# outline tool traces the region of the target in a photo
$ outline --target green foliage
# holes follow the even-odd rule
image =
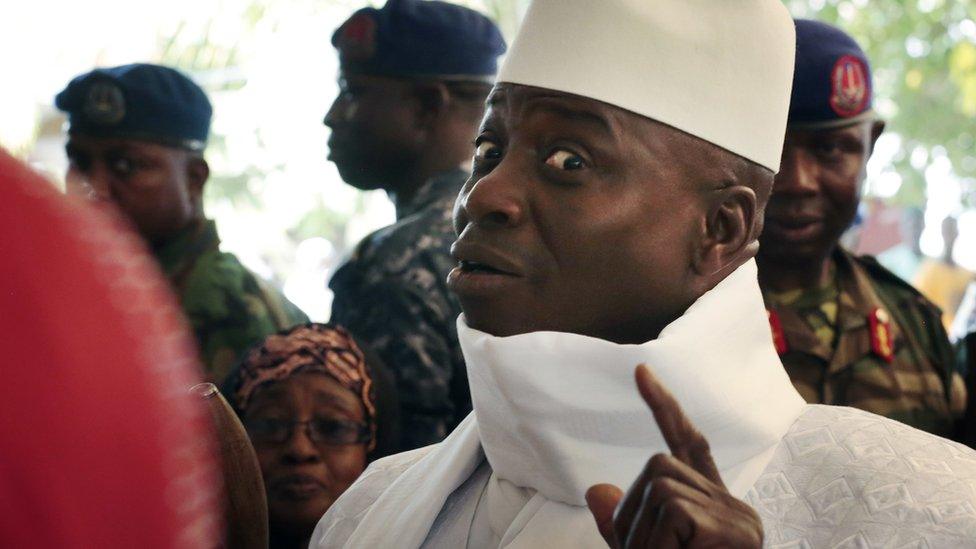
[[[318,204],[302,217],[288,234],[296,241],[301,241],[308,238],[317,237],[322,237],[334,243],[341,243],[346,242],[346,228],[348,220],[345,216],[329,208],[320,200]],[[363,209],[361,204],[357,210]]]
[[[172,34],[159,37],[160,62],[167,65],[179,67],[191,72],[198,73],[215,69],[220,70],[239,65],[237,43],[224,44],[211,39],[213,20],[202,29],[191,28],[182,22]],[[229,85],[222,86],[218,89],[235,89],[241,86],[244,82],[228,82]]]
[[[970,206],[976,199],[976,40],[976,0],[888,0],[875,2],[840,0],[793,0],[787,3],[794,15],[818,19],[838,26],[851,34],[865,50],[871,62],[874,73],[876,109],[887,122],[887,131],[901,135],[901,147],[893,160],[893,167],[904,181],[896,198],[899,203],[918,205],[925,203],[925,171],[937,157],[945,156],[951,162],[954,173],[963,180],[965,202]]]

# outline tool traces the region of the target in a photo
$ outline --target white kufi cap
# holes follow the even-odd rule
[[[778,172],[791,92],[795,49],[794,23],[780,0],[533,0],[496,81],[534,86],[596,99],[675,127]]]

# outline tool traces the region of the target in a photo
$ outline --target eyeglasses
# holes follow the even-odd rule
[[[246,420],[244,424],[253,442],[257,443],[280,444],[287,442],[291,438],[295,426],[301,426],[304,430],[306,435],[313,443],[329,445],[346,445],[366,443],[371,439],[371,430],[367,424],[353,421],[320,418],[303,421],[284,420],[271,418],[255,418]]]

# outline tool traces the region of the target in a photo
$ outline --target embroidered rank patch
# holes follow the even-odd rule
[[[870,338],[872,351],[886,362],[891,363],[894,357],[892,336],[890,324],[890,317],[886,311],[880,308],[876,308],[868,315]]]
[[[844,55],[837,60],[831,72],[830,82],[831,86],[831,94],[829,100],[830,107],[836,114],[844,118],[855,116],[863,112],[869,98],[867,70],[862,60],[852,55]]]
[[[788,350],[788,345],[778,314],[772,310],[767,310],[768,320],[770,325],[774,346],[779,355],[785,354]]]

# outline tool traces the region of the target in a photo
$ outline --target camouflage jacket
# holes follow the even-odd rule
[[[839,294],[833,347],[826,345],[799,313],[788,307],[772,306],[769,296],[765,294],[775,344],[790,378],[800,394],[810,403],[852,406],[888,417],[941,436],[954,436],[956,420],[964,410],[966,398],[965,386],[954,365],[953,351],[940,318],[941,311],[917,291],[868,256],[857,257],[839,249],[833,254]]]
[[[245,268],[234,255],[219,251],[220,242],[214,221],[206,220],[185,230],[172,240],[154,250],[154,254],[174,288],[186,316],[196,337],[205,370],[209,379],[219,384],[235,365],[243,351],[260,342],[265,336],[296,324],[308,322],[307,316],[283,296],[281,292]]]
[[[455,264],[448,253],[455,238],[452,222],[453,205],[467,174],[459,169],[429,179],[408,203],[397,204],[397,221],[365,238],[331,279],[330,286],[334,293],[331,321],[345,326],[355,336],[375,351],[394,375],[401,407],[401,451],[439,442],[472,409],[463,358],[458,341],[455,322],[461,310],[458,301],[447,289],[446,277]]]
[[[957,313],[957,322],[954,328],[959,331],[954,335],[960,338],[956,342],[957,349],[958,367],[965,380],[968,395],[976,394],[976,302],[965,299],[960,309]],[[961,441],[976,449],[976,399],[970,398],[961,427]],[[976,285],[976,281],[970,285]]]

